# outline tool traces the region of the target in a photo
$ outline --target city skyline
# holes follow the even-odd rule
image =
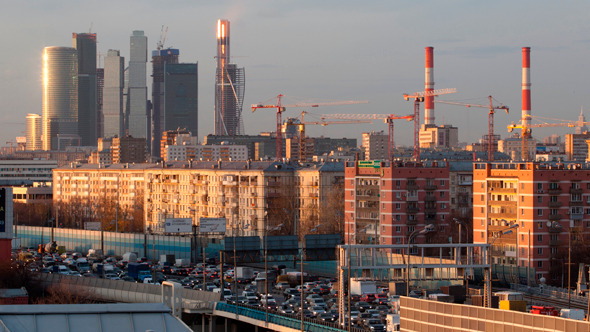
[[[491,95],[511,108],[510,116],[503,114],[496,117],[497,132],[506,138],[505,126],[520,119],[521,47],[531,46],[532,114],[576,121],[581,106],[590,109],[590,99],[583,94],[590,86],[584,79],[585,59],[590,52],[590,44],[584,33],[589,24],[583,15],[590,6],[582,1],[572,2],[568,7],[548,2],[495,3],[490,5],[460,1],[452,3],[391,4],[384,2],[362,4],[329,2],[320,4],[255,1],[250,5],[227,2],[208,5],[176,2],[164,9],[148,1],[133,8],[139,15],[131,15],[129,10],[121,8],[113,14],[106,2],[100,7],[83,4],[73,9],[61,4],[11,3],[15,13],[27,12],[27,19],[18,14],[5,19],[6,24],[27,26],[23,31],[9,34],[6,41],[23,51],[5,56],[0,62],[0,70],[3,74],[3,107],[0,118],[5,123],[23,123],[2,128],[5,141],[13,140],[25,130],[25,118],[28,113],[41,114],[41,57],[43,46],[69,46],[72,32],[90,31],[97,34],[98,50],[104,57],[108,49],[119,49],[123,57],[129,59],[129,37],[133,30],[144,30],[148,40],[148,51],[155,50],[162,25],[169,27],[165,47],[182,48],[184,62],[199,62],[199,112],[199,140],[213,129],[215,63],[215,33],[217,19],[226,18],[232,23],[232,55],[245,57],[232,61],[247,69],[248,79],[244,105],[267,101],[280,93],[317,100],[370,100],[368,105],[325,107],[314,110],[313,114],[332,113],[381,113],[410,114],[413,106],[402,99],[402,93],[420,91],[424,88],[424,46],[434,46],[434,88],[457,88],[458,92],[440,99],[466,101]],[[470,142],[477,140],[487,128],[486,111],[436,104],[436,124],[449,123],[459,127],[459,141]],[[362,131],[385,130],[385,124],[376,122],[352,127],[310,127],[307,131],[311,136],[360,137]],[[274,129],[274,114],[270,110],[253,113],[244,110],[244,123],[247,135]],[[410,146],[412,126],[400,123],[396,128],[396,143]],[[569,131],[535,129],[532,136],[538,139],[556,132],[563,134]],[[43,18],[67,13],[70,19],[58,25]],[[296,117],[302,109],[291,109],[283,117]],[[158,23],[148,19],[150,12],[159,11]],[[184,18],[177,15],[191,11],[195,14]]]

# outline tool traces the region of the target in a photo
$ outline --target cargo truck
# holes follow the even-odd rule
[[[254,277],[254,272],[253,268],[249,267],[236,267],[235,270],[235,274],[238,281],[243,280],[252,280]]]
[[[149,266],[147,264],[139,263],[128,263],[127,268],[128,276],[134,279],[139,281],[143,281],[143,278],[148,277],[151,275]],[[145,272],[144,272],[140,274],[143,271],[147,271],[147,276]]]
[[[351,281],[351,295],[360,295],[372,293],[372,294],[377,293],[377,288],[376,283],[377,282],[369,280],[353,279]]]

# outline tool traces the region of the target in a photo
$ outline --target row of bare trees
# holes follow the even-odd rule
[[[106,231],[133,232],[143,232],[143,222],[144,218],[143,211],[143,197],[137,197],[134,205],[122,205],[114,199],[104,196],[95,201],[78,198],[65,202],[57,202],[53,204],[39,203],[28,204],[22,203],[14,203],[13,208],[16,223],[20,225],[41,226],[52,226],[68,228],[84,229],[84,222],[100,222],[102,230]]]

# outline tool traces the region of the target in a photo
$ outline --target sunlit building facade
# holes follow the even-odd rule
[[[37,114],[28,114],[26,118],[26,150],[33,151],[42,150],[42,117]]]

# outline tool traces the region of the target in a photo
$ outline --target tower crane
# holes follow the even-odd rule
[[[340,101],[328,102],[316,103],[304,102],[292,104],[282,104],[282,98],[287,96],[280,94],[276,97],[278,102],[275,104],[268,104],[266,105],[262,103],[255,104],[251,104],[252,112],[256,112],[256,109],[267,108],[271,108],[276,109],[276,117],[277,155],[277,161],[280,161],[282,157],[282,134],[281,130],[282,120],[282,113],[288,108],[310,107],[329,106],[340,105],[361,104],[368,103],[368,101]]]
[[[528,126],[521,124],[523,123],[515,124],[513,123],[507,126],[508,131],[509,133],[516,129],[521,129],[522,147],[522,160],[527,161],[529,156],[528,151],[528,138],[531,136],[532,128],[557,127],[574,127],[579,126],[590,125],[590,122],[576,121],[571,121],[559,119],[548,118],[537,116],[533,116],[529,115],[526,119],[547,119],[557,121],[564,121],[566,122],[555,123],[551,123],[531,124]]]
[[[300,126],[299,133],[299,160],[304,161],[307,159],[306,154],[306,136],[305,127],[308,125],[319,125],[324,126],[338,124],[350,124],[369,123],[373,122],[369,120],[354,120],[332,121],[325,121],[323,118],[318,121],[305,121],[304,117],[308,112],[302,110],[300,120],[294,118],[290,118],[285,121],[285,124],[289,124],[293,125]]]
[[[395,146],[394,141],[394,121],[392,120],[403,119],[410,121],[415,120],[415,115],[400,116],[392,114],[325,114],[321,116],[324,119],[350,119],[369,120],[382,119],[384,123],[388,123],[388,152],[389,162],[393,161],[394,149]]]
[[[493,106],[492,101],[492,96],[488,96],[489,101],[489,105],[470,104],[458,102],[447,101],[439,100],[435,100],[435,102],[440,103],[447,104],[464,106],[469,108],[470,107],[486,108],[489,110],[488,117],[488,161],[493,161],[493,154],[494,150],[493,148],[494,144],[493,140],[494,130],[494,115],[496,110],[504,110],[508,115],[509,111],[509,107],[501,104],[500,106]]]
[[[414,158],[416,162],[420,161],[419,133],[420,128],[419,105],[420,102],[424,102],[424,97],[434,97],[439,95],[455,93],[457,89],[453,88],[445,88],[447,89],[442,89],[427,91],[418,92],[411,94],[403,94],[403,96],[406,101],[413,100],[414,102]]]

